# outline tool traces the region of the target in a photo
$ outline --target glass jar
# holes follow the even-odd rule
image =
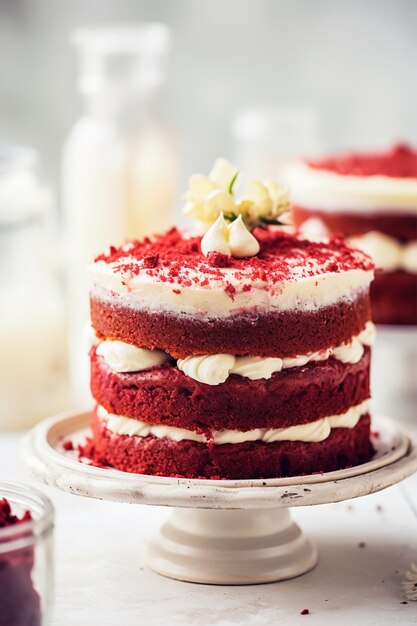
[[[66,335],[64,301],[52,263],[53,256],[52,241],[46,233],[52,217],[52,194],[41,181],[38,174],[38,158],[36,152],[26,147],[0,145],[0,430],[26,428],[52,413],[68,408],[68,386],[66,360]]]
[[[76,398],[81,401],[88,398],[88,364],[83,331],[88,319],[88,294],[89,284],[87,268],[95,256],[112,245],[117,245],[128,239],[138,238],[165,230],[170,224],[175,201],[178,172],[178,157],[175,136],[163,118],[161,111],[161,91],[165,79],[166,65],[170,44],[170,34],[167,27],[158,23],[145,23],[137,25],[83,28],[74,32],[73,39],[78,51],[80,64],[79,89],[83,96],[84,112],[70,132],[63,150],[62,167],[62,200],[64,211],[67,251],[68,305],[70,332],[69,342],[71,377]]]
[[[20,518],[29,510],[32,519],[11,525],[0,527],[0,626],[45,626],[50,625],[54,588],[53,527],[54,512],[52,504],[46,496],[31,487],[16,483],[0,482],[0,502],[4,497],[10,505],[12,514]]]

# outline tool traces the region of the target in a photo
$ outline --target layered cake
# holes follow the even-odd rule
[[[330,233],[342,233],[352,245],[361,249],[372,257],[378,270],[371,288],[371,297],[374,321],[386,324],[417,324],[417,151],[407,146],[397,146],[388,152],[376,154],[353,154],[300,163],[291,168],[288,173],[291,190],[294,224],[309,236],[321,236]]]
[[[241,479],[279,477],[334,470],[367,461],[373,453],[370,441],[369,390],[370,347],[375,333],[370,314],[369,289],[374,267],[368,256],[336,239],[314,242],[287,232],[275,224],[283,203],[277,188],[252,181],[240,201],[233,191],[231,167],[224,166],[230,177],[213,175],[205,180],[191,181],[192,199],[187,211],[209,227],[205,235],[190,235],[174,228],[161,235],[128,243],[98,256],[91,268],[91,320],[93,336],[91,355],[91,390],[97,405],[92,416],[92,437],[83,453],[99,464],[137,473],[170,476]],[[206,202],[203,190],[195,199],[195,187],[208,191]],[[214,181],[220,189],[214,193],[209,183]]]

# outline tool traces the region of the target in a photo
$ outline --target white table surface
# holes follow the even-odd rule
[[[148,570],[144,564],[145,543],[170,511],[165,508],[103,502],[69,495],[36,483],[24,472],[18,461],[19,434],[0,434],[0,475],[2,479],[20,480],[34,484],[48,494],[56,506],[56,596],[53,626],[88,626],[95,624],[102,626],[195,626],[248,626],[308,624],[312,626],[365,624],[382,626],[417,624],[417,602],[403,603],[400,584],[405,571],[413,560],[417,562],[417,475],[380,493],[343,503],[293,509],[293,516],[317,545],[319,550],[319,564],[313,571],[299,578],[278,583],[245,587],[226,587],[189,584],[163,578]],[[304,608],[309,609],[310,615],[299,615]],[[359,547],[359,542],[365,542],[365,547]]]

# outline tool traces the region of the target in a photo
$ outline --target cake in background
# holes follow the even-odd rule
[[[348,154],[341,156],[332,156],[319,160],[299,162],[287,169],[287,180],[290,184],[294,223],[307,236],[318,237],[332,233],[343,234],[351,245],[361,249],[373,258],[377,270],[375,280],[371,287],[371,296],[373,320],[377,323],[411,325],[417,323],[417,150],[406,145],[399,145],[386,152]]]
[[[95,463],[137,473],[187,477],[243,479],[278,477],[329,471],[365,462],[374,454],[370,439],[369,392],[370,346],[375,335],[370,316],[369,285],[373,277],[373,265],[369,257],[337,240],[314,242],[287,232],[280,226],[282,213],[288,209],[288,199],[279,184],[249,180],[239,193],[239,171],[225,160],[218,160],[209,176],[191,176],[185,211],[205,234],[195,236],[173,228],[164,234],[114,247],[97,257],[90,270],[92,278],[91,299],[92,342],[91,355],[91,390],[97,404],[92,416],[92,435],[83,453]]]

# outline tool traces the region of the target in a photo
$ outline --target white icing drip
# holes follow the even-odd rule
[[[99,344],[96,351],[98,355],[102,356],[110,368],[116,372],[133,372],[142,371],[162,364],[168,360],[168,355],[162,351],[139,348],[135,346],[121,341],[111,340],[105,340]]]
[[[343,414],[326,417],[310,423],[278,429],[255,429],[245,432],[234,430],[212,431],[212,440],[216,445],[241,443],[248,441],[263,441],[267,443],[282,441],[320,442],[326,439],[333,428],[354,428],[362,416],[368,412],[369,402],[365,401],[353,407]],[[97,411],[99,418],[105,422],[107,428],[114,434],[143,437],[154,436],[160,438],[166,437],[174,441],[187,440],[204,443],[210,440],[204,435],[190,430],[158,424],[151,424],[135,419],[108,413],[104,407],[98,406]]]

